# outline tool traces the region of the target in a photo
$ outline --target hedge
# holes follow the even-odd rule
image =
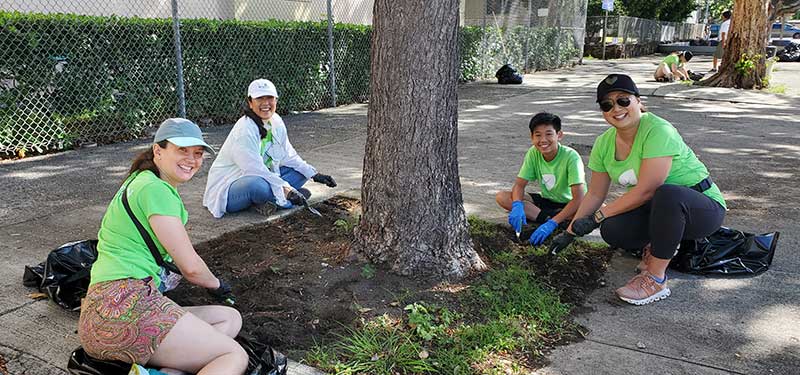
[[[172,20],[51,14],[47,15],[0,11],[0,114],[0,154],[14,154],[21,149],[40,152],[71,147],[75,141],[111,142],[140,136],[146,128],[178,113]],[[184,19],[181,28],[187,117],[203,124],[231,123],[239,118],[247,84],[254,78],[267,77],[275,82],[281,96],[277,112],[315,110],[329,105],[327,27],[326,22],[262,21]],[[502,63],[509,62],[521,67],[524,61],[524,43],[527,37],[530,65],[537,70],[556,68],[576,57],[577,53],[565,39],[559,56],[555,56],[553,44],[558,35],[555,29],[513,29],[500,33],[491,28],[463,27],[460,33],[460,80],[465,81],[491,76]],[[334,30],[336,65],[337,104],[367,101],[368,95],[371,26],[336,23]]]

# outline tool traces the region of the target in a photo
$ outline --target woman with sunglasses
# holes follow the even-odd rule
[[[611,246],[626,249],[643,249],[642,259],[637,268],[638,273],[624,286],[616,290],[617,297],[638,306],[663,299],[670,295],[665,272],[681,241],[685,239],[698,239],[714,233],[723,222],[726,206],[719,188],[713,183],[705,166],[685,143],[675,128],[667,121],[645,110],[637,87],[629,76],[621,74],[610,74],[597,87],[597,99],[605,120],[612,126],[597,138],[592,149],[588,166],[592,173],[588,191],[567,231],[553,240],[552,253],[561,251],[578,236],[583,236],[600,227],[602,237]],[[604,205],[612,181],[628,188],[626,193]]]

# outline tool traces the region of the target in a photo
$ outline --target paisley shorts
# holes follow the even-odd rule
[[[159,292],[151,277],[143,279],[123,279],[98,283],[90,286],[82,305],[78,329],[79,338],[86,353],[98,359],[107,360],[116,360],[143,365],[147,363],[158,346],[186,311],[174,302]]]

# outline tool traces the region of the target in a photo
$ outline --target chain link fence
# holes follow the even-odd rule
[[[504,64],[509,63],[527,72],[533,72],[537,70],[553,69],[570,64],[578,60],[582,55],[587,6],[586,1],[572,0],[467,0],[464,10],[463,23],[467,29],[479,27],[480,37],[479,52],[473,55],[477,60],[472,63],[478,77],[492,76],[497,69]]]
[[[373,0],[0,0],[0,158],[76,147],[88,143],[109,143],[142,136],[165,118],[183,115],[204,126],[232,123],[240,116],[248,83],[255,78],[270,78],[280,90],[279,113],[303,111],[368,100],[370,46]],[[575,62],[582,54],[586,8],[585,0],[461,0],[461,79],[465,81],[493,76],[500,66],[508,62],[529,72],[555,68]]]
[[[603,39],[605,35],[606,47],[605,58],[624,58],[640,56],[654,53],[660,43],[681,42],[705,38],[705,24],[665,22],[625,16],[587,17],[585,48],[586,54],[600,58],[603,54]]]

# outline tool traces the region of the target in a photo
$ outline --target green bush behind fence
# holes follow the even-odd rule
[[[73,147],[75,141],[107,143],[142,136],[144,129],[177,114],[176,69],[172,20],[92,16],[27,14],[0,11],[0,155],[12,156],[20,150],[39,152]],[[253,78],[266,77],[274,80],[280,95],[279,113],[320,109],[330,104],[327,32],[327,22],[265,21],[186,19],[181,21],[181,32],[187,117],[203,124],[233,123],[240,115],[247,85]],[[506,30],[463,26],[460,33],[460,80],[465,81],[492,76],[499,66],[507,62],[521,68],[527,60],[529,68],[540,70],[563,66],[578,56],[570,35],[551,28],[517,28]],[[334,28],[337,104],[365,102],[368,97],[369,73],[370,25],[336,24]]]

